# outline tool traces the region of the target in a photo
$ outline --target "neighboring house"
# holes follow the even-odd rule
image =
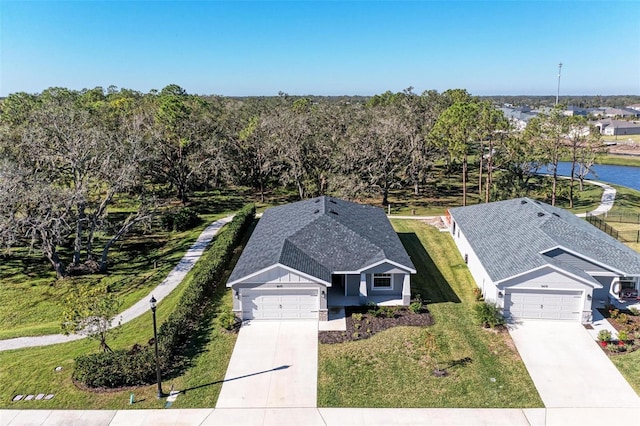
[[[538,114],[531,111],[530,107],[517,107],[505,106],[500,108],[504,115],[506,119],[510,121],[516,130],[521,131],[525,129],[528,122]]]
[[[640,112],[634,109],[622,108],[598,107],[600,108],[593,108],[588,110],[590,115],[608,118],[634,118],[640,116]]]
[[[562,113],[566,116],[586,116],[589,114],[588,113],[587,109],[579,107],[573,106],[568,106]]]
[[[608,118],[610,119],[605,119],[594,122],[594,126],[598,128],[601,134],[611,136],[640,134],[640,124],[635,122],[620,120],[615,120]]]
[[[527,198],[519,198],[510,200],[450,209],[450,230],[456,244],[485,299],[498,305],[506,316],[515,319],[535,318],[591,322],[592,302],[601,307],[611,297],[636,296],[640,277],[640,255],[582,219],[564,210]]]
[[[382,209],[325,196],[267,209],[259,221],[227,283],[233,290],[233,311],[240,319],[328,319],[328,306],[340,305],[344,306],[365,304],[370,302],[389,305],[408,305],[410,301],[410,274],[416,274],[415,267]]]
[[[631,104],[633,105],[629,105],[625,108],[633,110],[640,112],[640,104]]]

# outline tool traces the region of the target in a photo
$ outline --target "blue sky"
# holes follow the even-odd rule
[[[446,1],[377,2],[361,1],[159,1],[0,1],[0,96],[19,91],[36,93],[54,85],[76,89],[113,85],[147,92],[175,82],[190,93],[229,95],[276,95],[279,91],[299,95],[371,95],[389,90],[398,92],[412,85],[417,93],[430,89],[463,88],[476,95],[508,94],[556,95],[558,63],[563,62],[560,95],[629,94],[640,95],[640,1]]]

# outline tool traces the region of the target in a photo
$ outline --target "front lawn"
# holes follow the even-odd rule
[[[436,325],[428,327],[400,327],[384,331],[366,340],[337,344],[319,344],[318,406],[324,407],[543,407],[542,402],[508,334],[485,331],[474,323],[471,310],[474,300],[472,279],[452,240],[448,235],[417,221],[399,220],[393,222],[419,273],[411,279],[413,294],[419,293],[428,303]],[[435,364],[427,355],[426,340],[432,334],[436,340]],[[432,372],[435,366],[448,370],[448,377],[433,377]]]

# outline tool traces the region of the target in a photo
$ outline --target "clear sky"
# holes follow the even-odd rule
[[[563,62],[560,95],[631,94],[640,95],[640,1],[410,1],[301,1],[0,1],[0,96],[19,91],[36,93],[54,85],[76,89],[115,86],[148,92],[175,82],[190,93],[228,95],[276,95],[280,91],[297,95],[370,95],[390,90],[396,92],[413,85],[415,93],[430,89],[464,88],[475,95],[507,94],[556,95],[558,63]]]

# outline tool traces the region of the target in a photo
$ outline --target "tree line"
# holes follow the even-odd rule
[[[308,97],[293,97],[283,93],[274,98],[235,98],[191,95],[175,84],[145,93],[113,87],[77,91],[52,87],[38,94],[14,93],[0,102],[0,242],[4,247],[27,246],[40,250],[61,278],[76,266],[94,262],[96,270],[105,271],[110,248],[133,227],[149,220],[171,198],[187,203],[193,191],[236,185],[253,187],[264,201],[265,193],[279,186],[293,190],[300,199],[331,193],[346,198],[377,196],[385,206],[393,189],[406,188],[419,197],[437,167],[443,167],[462,181],[462,204],[466,205],[468,191],[477,192],[486,201],[526,195],[531,189],[531,179],[543,164],[552,172],[551,201],[555,204],[558,161],[567,157],[574,163],[570,197],[573,201],[574,178],[581,182],[600,149],[598,132],[591,133],[584,117],[564,117],[559,108],[534,118],[524,132],[515,132],[502,114],[489,100],[476,97],[461,89],[414,93],[412,87],[397,93],[388,92],[367,98],[344,98],[340,100]],[[114,216],[108,213],[116,201],[125,199],[135,207],[129,215]],[[59,254],[61,245],[72,242],[72,258],[65,262]],[[468,181],[470,167],[479,173],[477,185]],[[109,236],[98,241],[97,233]]]

